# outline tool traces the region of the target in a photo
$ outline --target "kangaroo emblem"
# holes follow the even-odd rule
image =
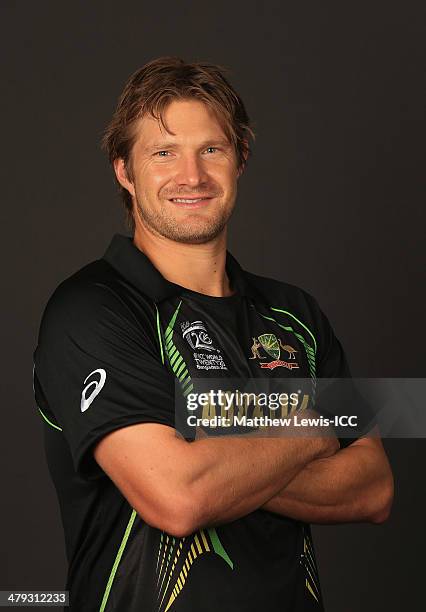
[[[265,359],[265,356],[261,356],[259,353],[259,349],[262,345],[258,342],[257,338],[253,337],[252,336],[253,342],[253,343],[251,347],[252,355],[253,356],[248,359],[257,359],[255,358],[261,359]]]

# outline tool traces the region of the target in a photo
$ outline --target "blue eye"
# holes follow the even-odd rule
[[[154,155],[156,155],[163,156],[159,154],[164,153],[168,153],[168,151],[162,150],[160,151],[159,151]]]

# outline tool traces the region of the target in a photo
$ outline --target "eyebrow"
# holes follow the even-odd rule
[[[161,142],[153,143],[146,147],[144,147],[146,151],[161,150],[170,147],[180,147],[177,143],[170,141],[165,141]],[[207,146],[214,146],[218,145],[225,146],[231,146],[231,144],[228,140],[221,138],[214,138],[203,141],[200,145],[200,148],[203,148]]]

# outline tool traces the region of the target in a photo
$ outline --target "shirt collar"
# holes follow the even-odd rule
[[[166,280],[145,254],[136,247],[131,237],[119,234],[115,234],[103,258],[125,278],[132,284],[156,303],[182,293],[188,289]],[[226,255],[226,269],[233,289],[241,295],[254,296],[254,289],[248,281],[243,270],[235,258],[227,250]]]

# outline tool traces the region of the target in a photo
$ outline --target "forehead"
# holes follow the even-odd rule
[[[193,99],[172,100],[163,111],[163,119],[168,132],[163,127],[160,121],[149,115],[144,115],[137,123],[135,127],[136,133],[136,139],[148,147],[163,141],[181,143],[194,143],[211,138],[221,139],[229,141],[214,111],[201,101]]]

